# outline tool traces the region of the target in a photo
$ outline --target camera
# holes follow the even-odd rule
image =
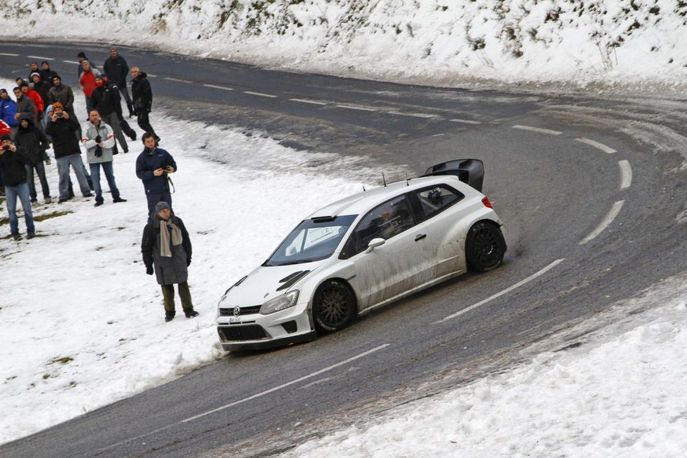
[[[95,149],[94,153],[96,157],[101,157],[103,154],[103,150],[101,146],[97,145],[95,148]]]
[[[63,117],[63,112],[58,112],[60,113],[56,113],[56,117],[61,118]]]
[[[95,140],[96,143],[101,143],[102,139],[103,138],[99,135],[97,135],[94,140]]]
[[[3,148],[2,146],[3,151],[7,152],[10,151],[10,146],[8,145],[3,145]]]

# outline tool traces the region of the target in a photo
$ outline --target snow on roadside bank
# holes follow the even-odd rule
[[[687,449],[687,397],[685,391],[687,366],[687,274],[681,274],[646,292],[643,297],[625,302],[614,313],[630,316],[589,336],[577,338],[567,343],[583,343],[578,347],[569,347],[565,351],[541,353],[530,362],[504,373],[483,378],[458,389],[396,408],[379,417],[304,444],[283,455],[302,458],[326,456],[369,457],[510,457],[533,456],[637,457],[641,456],[682,457]],[[583,335],[585,325],[594,328],[592,321],[570,331],[569,335]],[[640,315],[633,312],[647,309]]]
[[[330,201],[361,190],[361,185],[339,173],[337,179],[319,175],[302,166],[313,156],[286,148],[267,138],[247,137],[240,132],[156,115],[152,121],[163,140],[162,147],[170,151],[178,163],[179,171],[174,176],[173,207],[189,229],[194,251],[188,278],[195,306],[201,315],[196,319],[185,319],[177,299],[177,319],[165,324],[160,290],[153,276],[146,276],[140,253],[141,234],[146,221],[147,206],[141,182],[135,175],[135,160],[142,147],[140,141],[131,142],[131,153],[115,155],[115,178],[126,203],[112,204],[109,194],[105,194],[105,205],[95,208],[93,199],[78,198],[63,204],[38,205],[33,214],[49,217],[35,224],[39,238],[18,242],[0,238],[0,348],[4,349],[0,364],[0,443],[24,436],[159,384],[222,355],[215,330],[216,302],[227,287],[264,260],[275,246],[304,216]],[[48,168],[52,196],[57,197],[57,178],[55,161]],[[2,238],[10,232],[7,225],[0,227]],[[11,82],[0,80],[0,86],[10,87]],[[20,230],[25,233],[24,221],[20,218]],[[61,216],[49,216],[57,212],[69,212]],[[276,172],[268,164],[279,164]],[[100,184],[108,189],[103,176]],[[329,163],[337,158],[328,154]]]
[[[5,38],[56,38],[60,40],[101,40],[245,62],[313,72],[449,86],[466,86],[473,79],[516,83],[561,81],[582,88],[594,82],[612,86],[638,82],[653,90],[655,83],[679,88],[687,83],[687,4],[670,0],[639,1],[601,0],[560,2],[553,0],[495,0],[458,2],[445,0],[382,0],[368,3],[355,0],[238,0],[231,2],[156,0],[143,3],[131,0],[97,3],[87,0],[64,2],[44,2],[40,0],[5,0],[0,7],[0,33]],[[93,35],[93,24],[98,23],[98,36]]]

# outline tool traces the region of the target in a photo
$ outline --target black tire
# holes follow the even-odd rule
[[[495,223],[488,221],[479,221],[470,228],[466,240],[466,249],[465,247],[467,267],[470,271],[480,273],[495,269],[501,264],[506,250],[506,242],[500,229]]]
[[[334,332],[343,328],[350,324],[356,312],[356,303],[354,294],[348,285],[344,282],[340,280],[328,280],[319,287],[315,295],[313,305],[313,317],[316,329],[320,333]]]

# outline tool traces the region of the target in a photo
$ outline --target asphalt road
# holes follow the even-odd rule
[[[572,324],[591,317],[648,286],[683,270],[687,253],[685,211],[687,192],[687,174],[681,167],[687,145],[684,101],[527,94],[425,87],[280,72],[231,63],[121,48],[130,65],[138,65],[149,74],[156,98],[155,106],[183,118],[265,132],[287,145],[306,151],[327,152],[358,159],[365,167],[337,170],[321,163],[319,171],[357,176],[372,168],[406,170],[412,175],[437,162],[462,157],[483,158],[486,169],[485,190],[505,223],[509,250],[503,267],[483,275],[467,275],[363,317],[347,329],[306,344],[260,353],[234,354],[174,381],[1,447],[0,456],[127,456],[268,455],[295,446],[306,438],[338,428],[411,399],[429,395],[443,387],[456,385],[517,362],[518,350]],[[81,48],[101,67],[108,48],[95,46],[5,43],[0,56],[0,77],[27,76],[26,63],[47,57],[69,85],[76,86],[75,55]]]

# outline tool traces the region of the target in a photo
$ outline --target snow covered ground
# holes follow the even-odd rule
[[[48,218],[36,223],[38,238],[17,243],[8,238],[0,240],[0,273],[2,293],[0,297],[0,348],[4,348],[0,366],[0,443],[31,433],[166,381],[221,356],[214,324],[217,301],[227,287],[265,260],[277,244],[306,215],[329,202],[361,190],[361,185],[340,172],[349,168],[339,163],[338,178],[308,172],[307,161],[320,158],[336,166],[337,158],[332,155],[307,155],[281,146],[267,137],[246,136],[237,131],[155,115],[152,123],[180,167],[174,179],[173,207],[189,229],[194,251],[189,280],[195,307],[201,315],[192,321],[179,314],[171,323],[165,323],[160,289],[153,276],[146,276],[140,253],[141,234],[147,218],[147,206],[141,182],[135,175],[135,160],[142,147],[140,141],[131,142],[131,153],[115,155],[115,175],[120,191],[129,202],[114,205],[107,193],[104,205],[95,209],[93,199],[77,198],[64,204],[36,205],[34,216]],[[48,167],[52,196],[58,196],[55,161]],[[0,226],[1,237],[9,236],[8,225]],[[11,82],[0,80],[0,87],[11,87]],[[267,165],[279,163],[279,174]],[[22,217],[19,230],[26,234]],[[77,114],[86,111],[77,105]],[[283,189],[291,190],[285,199]],[[108,189],[103,176],[101,184]]]
[[[4,0],[0,5],[0,36],[113,42],[143,46],[304,71],[451,86],[465,86],[478,81],[539,84],[553,81],[560,91],[563,82],[572,89],[638,85],[643,90],[684,89],[687,84],[687,2],[669,0],[597,0],[575,1],[537,0],[486,0],[482,1],[418,0],[237,0],[233,1],[179,0],[112,0],[94,3],[90,0],[55,1],[29,0]]]

